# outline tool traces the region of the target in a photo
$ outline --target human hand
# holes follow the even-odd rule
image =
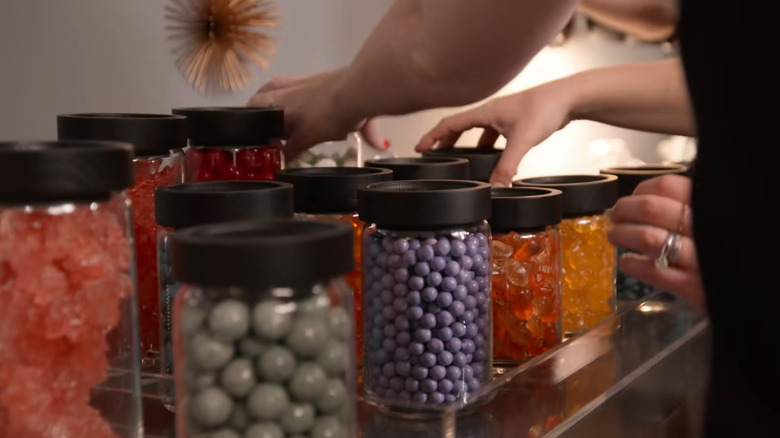
[[[683,298],[696,307],[703,308],[705,300],[694,241],[692,233],[692,218],[688,207],[690,199],[691,180],[687,176],[670,174],[649,179],[638,184],[632,195],[620,198],[613,208],[610,215],[613,225],[607,236],[613,245],[631,252],[623,255],[619,261],[619,267],[622,273]],[[668,267],[658,266],[656,259],[661,255],[662,248],[675,231],[681,235],[676,251],[672,247],[667,255]]]
[[[420,152],[430,149],[452,147],[464,132],[473,128],[484,128],[476,147],[492,147],[500,135],[506,137],[506,147],[490,178],[490,183],[510,186],[522,159],[529,150],[546,139],[555,132],[566,126],[570,121],[571,103],[569,95],[559,83],[554,81],[527,90],[491,100],[475,108],[444,118],[420,139],[414,150]]]
[[[269,106],[280,107],[284,110],[286,144],[284,151],[286,159],[293,159],[306,149],[320,143],[328,141],[342,140],[351,132],[357,131],[364,126],[366,121],[349,115],[338,105],[337,88],[344,69],[340,69],[313,75],[287,76],[273,79],[262,86],[258,90],[249,100],[247,106],[258,107],[265,107]]]

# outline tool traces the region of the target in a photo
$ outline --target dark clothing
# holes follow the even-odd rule
[[[698,146],[695,166],[692,207],[695,238],[713,331],[713,355],[706,430],[706,437],[760,438],[780,436],[775,422],[780,422],[780,383],[776,325],[780,326],[780,259],[776,252],[780,245],[775,200],[780,199],[780,169],[773,161],[778,146],[777,73],[774,63],[778,24],[761,2],[681,0],[680,44],[683,62],[697,120]]]

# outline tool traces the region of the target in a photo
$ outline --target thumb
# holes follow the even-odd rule
[[[518,169],[519,164],[526,154],[534,145],[522,140],[520,135],[511,135],[507,137],[506,146],[491,175],[490,180],[490,184],[500,184],[508,187],[511,186]]]
[[[359,130],[360,133],[368,145],[373,148],[379,150],[385,150],[383,139],[379,133],[377,126],[377,122],[373,119],[367,119],[361,126]]]

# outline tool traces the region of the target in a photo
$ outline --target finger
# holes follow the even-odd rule
[[[266,92],[259,92],[253,95],[249,100],[246,106],[249,107],[276,107],[277,97],[276,91],[268,91]]]
[[[659,195],[671,198],[683,203],[690,203],[691,189],[692,182],[690,178],[683,175],[670,174],[656,177],[640,182],[635,188],[633,194],[637,195],[648,194],[652,194]]]
[[[287,87],[293,85],[297,85],[311,81],[317,78],[320,74],[310,74],[308,75],[293,75],[274,77],[268,81],[257,90],[257,92],[264,92]]]
[[[484,130],[477,143],[477,147],[493,147],[496,141],[501,134],[496,129],[491,127],[484,128]]]
[[[682,234],[686,236],[692,236],[692,218],[684,209],[686,204],[669,197],[651,194],[627,196],[619,199],[610,212],[610,219],[615,224],[627,223],[646,224],[669,230],[678,230],[682,224]]]
[[[653,226],[630,224],[623,224],[621,225],[614,225],[608,232],[608,239],[615,246],[626,250],[627,251],[646,255],[653,258],[657,257],[661,254],[662,248],[667,238],[669,232],[664,229]],[[698,269],[698,264],[695,246],[691,238],[682,236],[680,250],[677,261],[673,264],[684,269]]]
[[[507,139],[507,144],[491,175],[490,180],[491,184],[500,184],[509,187],[517,172],[518,167],[522,159],[533,145],[528,142],[520,135],[509,134],[511,135],[506,135]]]
[[[379,150],[385,150],[384,141],[383,137],[379,134],[376,121],[373,119],[367,119],[360,128],[359,131],[366,142],[371,148]]]
[[[432,149],[437,142],[442,146],[453,146],[462,133],[470,129],[478,127],[490,127],[486,120],[487,116],[486,112],[482,107],[444,118],[431,129],[428,133],[423,136],[415,147],[415,151],[420,152],[426,150]]]
[[[697,270],[686,270],[672,266],[664,268],[656,267],[652,258],[635,254],[626,254],[619,259],[619,270],[625,275],[632,277],[661,290],[667,291],[687,300],[692,304],[696,305],[703,309],[704,295],[700,274]]]

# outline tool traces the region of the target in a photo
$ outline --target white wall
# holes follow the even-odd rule
[[[243,105],[254,90],[254,85],[232,95],[207,97],[191,89],[174,67],[174,59],[170,52],[172,45],[166,38],[164,11],[165,0],[3,0],[0,12],[0,139],[42,139],[56,137],[56,114],[68,112],[168,112],[176,106],[219,105]],[[258,74],[257,85],[276,75],[310,73],[335,67],[349,60],[392,0],[277,0],[281,22],[274,34],[279,37],[279,46],[270,71]],[[520,175],[598,170],[586,145],[593,139],[620,137],[629,141],[631,154],[649,162],[661,161],[654,149],[660,137],[581,122],[568,128],[533,150],[520,166]],[[663,55],[657,46],[626,45],[588,34],[576,33],[575,38],[563,47],[545,49],[520,76],[500,93],[513,91],[587,67],[639,59],[654,59]],[[421,135],[444,115],[452,113],[455,109],[439,109],[406,116],[380,119],[380,127],[398,155],[413,155],[412,146]],[[473,141],[479,133],[468,133],[462,141]]]

